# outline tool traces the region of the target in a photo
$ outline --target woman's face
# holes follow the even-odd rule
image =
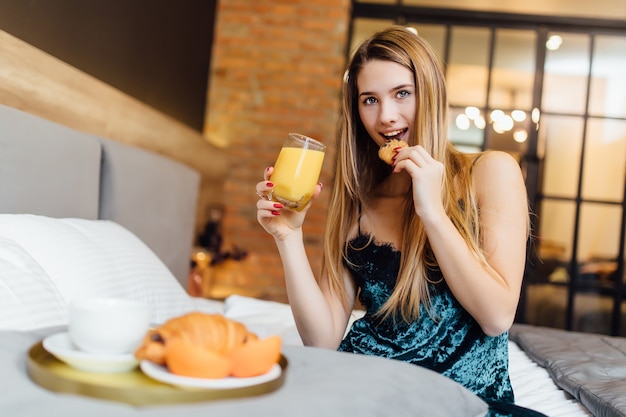
[[[400,139],[408,142],[411,135],[417,105],[416,100],[415,87],[411,71],[401,65],[391,61],[373,60],[366,63],[357,75],[358,102],[359,115],[366,130],[376,143],[380,146],[387,140],[394,139]]]

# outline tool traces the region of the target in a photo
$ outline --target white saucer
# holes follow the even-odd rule
[[[211,379],[195,378],[176,375],[169,372],[166,367],[158,365],[150,361],[142,360],[140,364],[141,370],[147,375],[153,379],[179,387],[184,388],[224,389],[242,388],[256,385],[271,381],[278,378],[281,374],[282,370],[280,365],[276,364],[266,373],[255,377],[241,378],[230,377],[218,379]]]
[[[89,353],[82,351],[75,347],[71,341],[67,332],[62,332],[46,337],[42,343],[44,348],[58,359],[64,362],[73,368],[85,371],[103,373],[117,373],[130,371],[138,365],[138,361],[133,354],[111,355],[105,355]]]

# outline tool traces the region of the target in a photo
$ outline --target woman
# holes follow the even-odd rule
[[[324,261],[321,276],[316,280],[305,252],[301,227],[309,207],[299,213],[262,197],[258,202],[258,221],[275,239],[283,263],[288,297],[304,344],[403,360],[438,371],[464,385],[490,404],[491,415],[539,415],[513,405],[514,399],[508,375],[508,330],[512,324],[519,299],[528,237],[528,209],[524,182],[517,162],[506,153],[494,151],[471,155],[458,152],[447,140],[447,101],[444,77],[434,52],[422,39],[402,27],[391,27],[361,44],[350,63],[344,86],[336,169],[326,229]],[[407,147],[397,146],[391,166],[380,160],[378,149],[393,138],[407,143]],[[345,332],[357,296],[368,313]],[[272,193],[271,166],[256,188],[261,197]],[[322,190],[319,184],[314,197]]]

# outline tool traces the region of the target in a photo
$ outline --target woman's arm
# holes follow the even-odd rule
[[[355,290],[352,281],[348,276],[343,276],[349,301],[347,307],[338,295],[330,291],[327,276],[322,276],[319,283],[316,279],[307,256],[303,239],[302,225],[311,203],[303,210],[299,212],[283,207],[279,204],[262,197],[257,201],[257,219],[267,232],[273,236],[282,261],[288,298],[299,333],[305,345],[309,345],[336,349],[343,338],[355,299]],[[266,180],[257,184],[257,192],[260,196],[268,195],[273,186],[269,179],[273,169],[269,167],[265,173]],[[317,186],[312,203],[321,191],[321,185]]]
[[[315,278],[306,255],[301,232],[291,235],[287,239],[275,240],[282,260],[288,297],[297,327],[299,333],[305,345],[337,349],[343,337],[354,304],[355,290],[351,279],[344,276],[344,280],[349,301],[347,305],[335,294],[329,290],[327,275],[322,276],[318,284]]]
[[[487,261],[491,269],[482,264],[469,249],[465,241],[446,214],[437,193],[441,188],[437,185],[438,177],[443,175],[442,167],[421,148],[419,155],[409,157],[414,163],[404,165],[413,178],[414,196],[416,210],[424,225],[435,256],[448,285],[457,299],[476,320],[487,335],[495,336],[509,329],[514,319],[518,303],[525,264],[528,227],[528,207],[526,191],[519,166],[511,156],[502,152],[488,152],[476,161],[473,171],[473,177],[483,236],[482,242]]]

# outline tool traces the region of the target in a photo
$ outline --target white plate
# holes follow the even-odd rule
[[[208,379],[188,377],[176,375],[168,371],[166,367],[158,365],[150,361],[142,360],[140,364],[141,370],[147,375],[153,379],[179,387],[184,388],[224,389],[242,388],[256,385],[271,381],[279,377],[282,371],[280,365],[276,364],[265,374],[253,377],[243,378],[228,377],[219,379]]]
[[[58,359],[64,362],[73,368],[85,371],[103,373],[117,373],[130,371],[138,365],[138,361],[133,354],[111,355],[105,355],[89,353],[82,351],[75,347],[71,341],[67,332],[62,332],[47,337],[43,340],[42,344],[44,348]]]

